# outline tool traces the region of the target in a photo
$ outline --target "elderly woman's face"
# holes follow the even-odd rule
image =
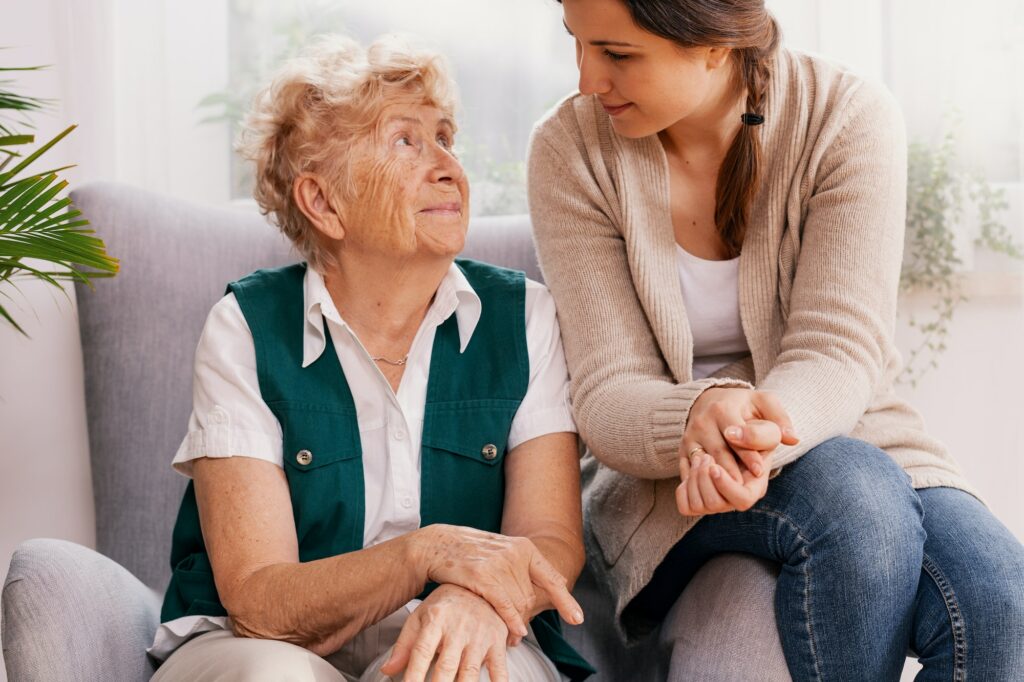
[[[468,223],[468,186],[462,167],[452,152],[455,131],[453,123],[442,110],[430,104],[393,104],[385,109],[373,138],[369,140],[353,169],[358,196],[348,212],[348,239],[356,239],[366,246],[387,250],[403,255],[455,256],[462,250]]]

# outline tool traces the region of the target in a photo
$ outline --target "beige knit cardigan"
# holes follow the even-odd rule
[[[793,421],[801,443],[776,449],[772,468],[782,467],[829,438],[847,434],[881,447],[903,467],[916,487],[953,486],[975,494],[942,444],[925,432],[921,417],[893,391],[902,362],[893,341],[904,231],[906,192],[906,142],[902,117],[890,93],[820,58],[781,49],[775,58],[761,134],[765,170],[739,260],[739,310],[751,355],[702,380],[692,380],[692,338],[676,269],[667,160],[657,135],[634,140],[617,135],[596,98],[575,94],[562,101],[537,124],[531,140],[528,167],[530,209],[541,266],[556,302],[571,379],[574,414],[589,451],[584,460],[584,499],[590,565],[615,595],[617,616],[647,582],[668,551],[698,519],[680,516],[675,505],[680,441],[690,407],[701,392],[712,386],[745,386],[775,392]],[[630,637],[640,634],[627,622],[619,622]]]

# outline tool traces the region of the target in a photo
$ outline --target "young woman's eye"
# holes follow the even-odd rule
[[[618,53],[612,52],[606,49],[605,49],[603,53],[613,61],[617,62],[627,60],[629,57],[629,55]]]

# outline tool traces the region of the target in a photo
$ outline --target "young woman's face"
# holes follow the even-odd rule
[[[585,95],[596,95],[610,117],[614,129],[623,136],[637,138],[657,133],[711,105],[708,99],[717,70],[725,62],[720,51],[707,48],[683,48],[670,40],[645,31],[636,26],[626,6],[619,0],[562,0],[564,24],[575,39],[580,92]]]

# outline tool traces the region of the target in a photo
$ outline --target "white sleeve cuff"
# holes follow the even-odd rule
[[[535,438],[553,433],[569,432],[578,433],[569,405],[540,410],[525,414],[517,412],[509,434],[507,449],[511,450],[521,444]]]
[[[193,460],[204,457],[223,458],[235,456],[244,456],[264,460],[283,468],[282,439],[277,436],[260,432],[231,428],[225,425],[220,425],[189,432],[179,448],[172,463],[174,470],[191,479]]]

